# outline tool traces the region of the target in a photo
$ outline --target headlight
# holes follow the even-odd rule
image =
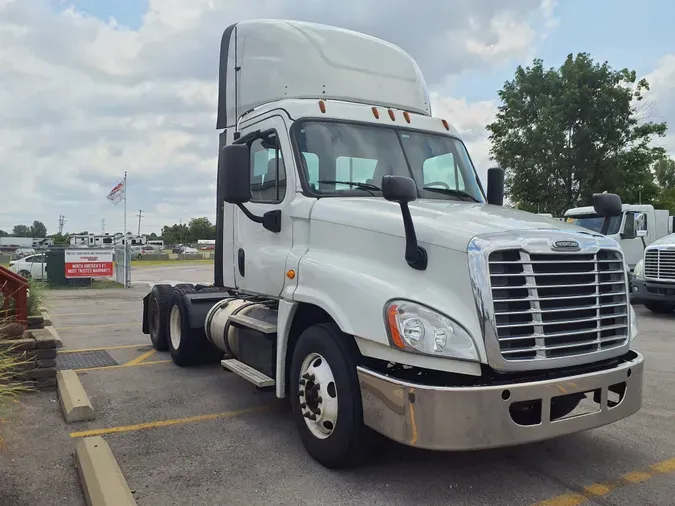
[[[642,259],[635,265],[633,272],[633,275],[638,278],[640,279],[644,279],[643,270],[644,272],[644,263]]]
[[[639,332],[638,326],[637,325],[637,321],[636,314],[632,305],[633,304],[629,304],[630,312],[630,339],[631,341],[636,337]]]
[[[479,360],[478,354],[471,336],[458,323],[439,313],[427,307],[412,302],[396,300],[391,302],[385,307],[386,325],[390,339],[394,346],[402,350],[430,355],[449,357],[475,361]]]

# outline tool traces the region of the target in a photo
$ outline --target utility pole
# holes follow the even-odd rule
[[[138,220],[139,218],[138,225],[138,235],[140,236],[141,218],[142,218],[143,210],[139,209]]]
[[[104,219],[102,219],[101,222],[101,234],[104,235],[105,233],[105,224],[106,220]]]
[[[64,215],[60,215],[59,218],[59,235],[61,235],[63,231],[64,225],[66,221]]]

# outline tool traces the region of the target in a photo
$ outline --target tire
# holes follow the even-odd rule
[[[675,304],[671,304],[662,302],[644,302],[644,306],[651,311],[658,314],[667,314],[673,312],[675,309]]]
[[[169,307],[170,299],[173,287],[168,284],[153,285],[148,305],[148,324],[150,337],[154,348],[159,351],[164,351],[168,350],[168,325]]]
[[[182,290],[183,289],[188,289],[191,291],[196,287],[192,284],[186,283],[180,283],[173,286],[174,289]]]
[[[183,298],[183,294],[194,292],[194,287],[187,287],[177,288],[172,289],[169,307],[168,320],[167,343],[173,362],[179,366],[191,366],[211,362],[223,355],[208,342],[203,329],[192,329],[189,312]]]
[[[31,279],[31,275],[29,271],[23,270],[22,269],[19,273],[20,276],[27,280],[29,280]]]
[[[304,447],[311,457],[324,466],[331,469],[353,467],[361,461],[363,455],[365,427],[363,421],[361,396],[356,367],[359,361],[359,352],[351,337],[341,332],[335,323],[322,323],[308,328],[301,334],[294,349],[290,373],[290,394],[292,414]],[[323,384],[306,379],[301,386],[301,375],[307,363],[311,364],[311,370],[316,372],[315,380],[324,378]],[[309,405],[317,406],[320,412],[319,419],[306,421],[303,411],[309,415]],[[305,391],[319,383],[318,391],[310,397]],[[331,374],[327,377],[334,380],[330,386],[331,381],[325,382],[326,375],[324,369],[327,364]],[[329,418],[335,422],[329,422],[333,427],[325,425]],[[302,403],[300,397],[300,388],[304,393]],[[330,417],[330,411],[334,411],[336,416]],[[329,434],[321,433],[325,429]],[[331,399],[337,400],[331,403]]]

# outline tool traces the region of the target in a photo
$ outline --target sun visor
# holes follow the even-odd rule
[[[395,108],[431,116],[429,95],[421,72],[415,61],[399,47],[376,38],[348,30],[313,23],[279,20],[250,20],[228,26],[221,39],[217,128],[222,129],[233,125],[242,114],[266,103],[286,99],[333,99]]]

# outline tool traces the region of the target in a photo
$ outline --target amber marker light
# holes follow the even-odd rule
[[[395,119],[394,111],[390,109],[388,111],[389,116],[392,121],[396,120]]]
[[[448,120],[443,119],[442,122],[443,125],[448,132],[449,130],[449,125],[447,121]]]
[[[396,346],[402,349],[405,349],[405,345],[401,336],[399,332],[396,317],[398,306],[394,305],[389,307],[387,317],[390,333],[392,340]]]
[[[376,107],[372,107],[371,109],[374,117],[377,119],[379,119],[379,112],[377,108]]]
[[[411,122],[410,114],[407,111],[403,113],[404,118],[406,121],[406,122],[410,124]]]
[[[320,100],[319,103],[319,107],[322,113],[325,113],[326,111],[326,106],[324,101],[322,100]]]
[[[287,271],[286,275],[290,280],[294,279],[296,274],[295,271],[291,269]]]

